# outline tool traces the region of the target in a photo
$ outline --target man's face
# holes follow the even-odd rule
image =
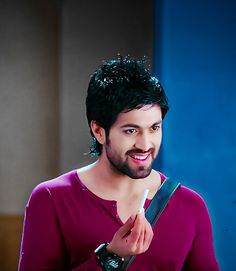
[[[134,179],[145,178],[151,173],[153,162],[157,155],[160,147],[162,136],[162,116],[160,107],[157,105],[144,105],[142,108],[120,113],[115,123],[110,128],[109,134],[103,147],[102,155],[106,155],[107,159],[114,170],[120,174],[124,174]]]

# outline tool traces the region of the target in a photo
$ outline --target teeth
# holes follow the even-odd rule
[[[139,160],[144,160],[149,156],[145,155],[147,156],[142,156],[134,155],[134,159]]]

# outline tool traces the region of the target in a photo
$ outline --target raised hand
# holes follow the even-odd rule
[[[152,228],[150,224],[145,217],[143,212],[136,215],[132,215],[126,222],[115,234],[112,240],[108,246],[107,245],[107,250],[112,253],[114,253],[122,257],[130,256],[133,255],[140,254],[146,251],[149,247],[153,237],[153,233]]]

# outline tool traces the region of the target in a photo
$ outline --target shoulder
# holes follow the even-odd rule
[[[65,189],[70,187],[73,186],[75,181],[76,181],[76,177],[77,175],[76,170],[73,170],[57,177],[40,183],[35,187],[34,191],[39,191],[47,189],[51,191],[52,190],[56,190]]]
[[[205,202],[203,198],[199,193],[192,189],[180,183],[179,187],[177,189],[172,197],[171,201],[171,205],[172,205],[174,209],[179,208],[185,211],[185,212],[189,211],[191,213],[197,212],[201,212],[202,211],[200,210],[207,211],[207,208]],[[161,181],[161,183],[165,182],[165,180],[170,177],[167,177],[166,175],[159,171],[156,172],[160,175]]]
[[[197,192],[190,188],[183,185],[180,185],[177,190],[174,196],[175,196],[175,203],[182,207],[181,209],[182,209],[189,213],[194,214],[195,218],[197,215],[198,217],[204,215],[204,216],[208,216],[208,212],[207,207],[205,201],[201,195]]]
[[[178,193],[180,198],[188,203],[192,203],[190,202],[197,203],[204,203],[204,199],[203,198],[199,193],[192,189],[188,187],[181,184],[178,190]]]
[[[203,198],[199,193],[192,189],[180,183],[180,185],[175,193],[174,198],[184,203],[185,204],[190,205],[201,204],[205,205],[204,199]],[[167,178],[168,177],[161,172],[158,172],[161,178],[161,182],[163,183]]]
[[[48,180],[40,183],[32,190],[29,201],[41,200],[46,198],[50,198],[57,194],[65,193],[73,190],[73,186],[75,186],[77,179],[76,180],[77,173],[76,175],[76,170],[71,170],[73,171],[68,172],[53,179]]]

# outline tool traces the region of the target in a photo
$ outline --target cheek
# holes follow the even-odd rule
[[[157,148],[159,148],[161,144],[162,138],[162,133],[158,133],[154,139],[154,143]]]
[[[126,155],[127,151],[129,151],[133,148],[134,144],[133,140],[128,139],[127,137],[119,135],[118,137],[113,137],[115,136],[109,137],[109,143],[108,145],[109,153],[116,156],[117,157],[123,157]]]
[[[159,144],[161,142],[162,138],[162,130],[161,128],[157,136]]]
[[[127,135],[121,132],[115,132],[113,131],[109,136],[108,141],[111,146],[112,146],[113,150],[114,148],[118,150],[118,149],[122,150],[120,149],[126,150],[131,148],[134,144],[135,146],[135,138]]]
[[[162,138],[162,134],[161,132],[158,136],[158,139],[157,140],[159,144],[161,144]]]

